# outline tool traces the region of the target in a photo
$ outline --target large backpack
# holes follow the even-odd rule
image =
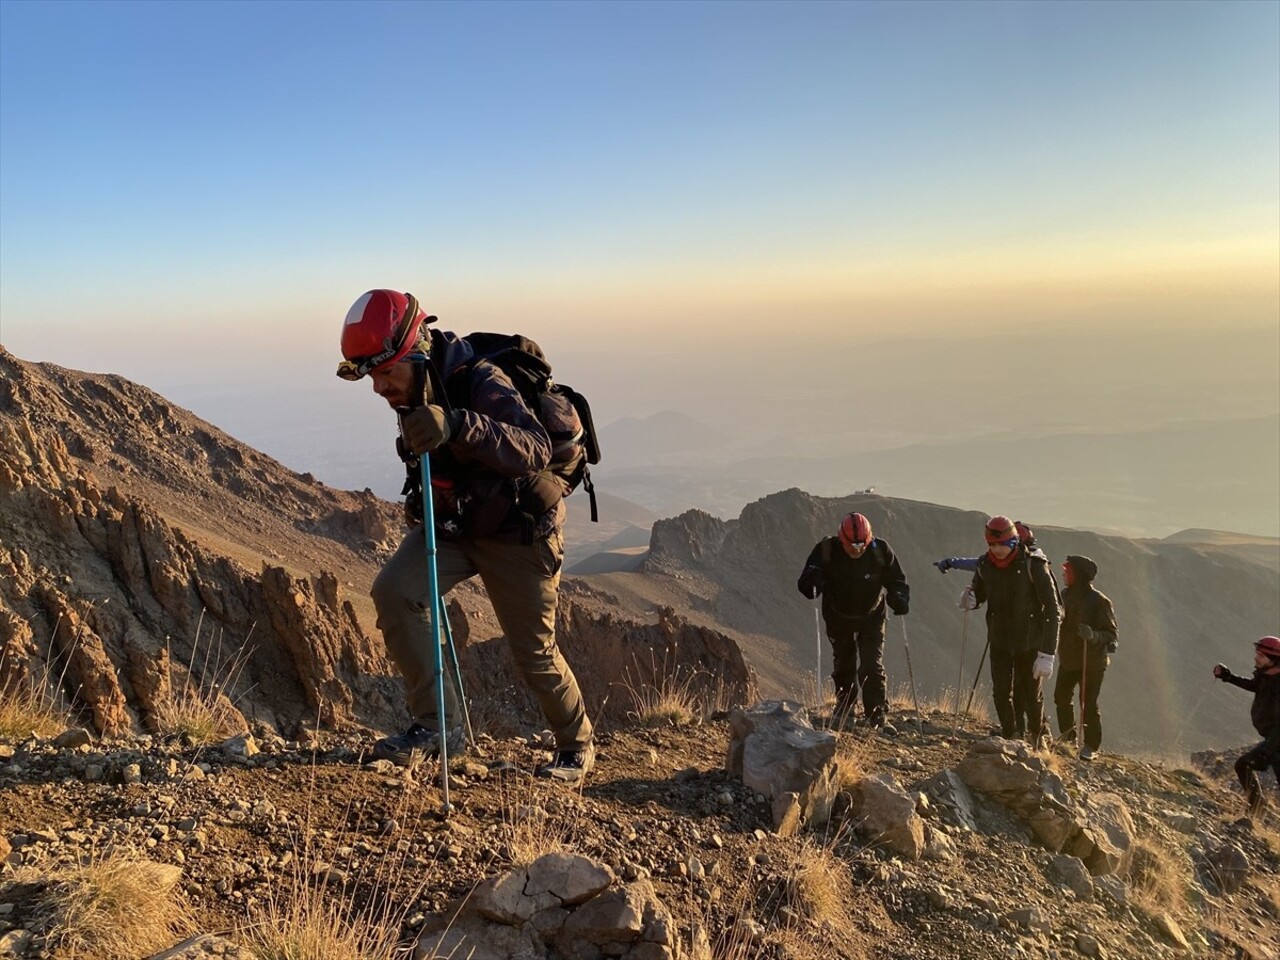
[[[451,382],[468,378],[477,360],[484,360],[501,369],[513,383],[526,404],[548,433],[552,447],[551,459],[542,474],[560,486],[562,496],[567,496],[580,485],[589,493],[592,522],[598,522],[597,503],[588,465],[600,463],[601,453],[588,402],[584,396],[567,385],[554,381],[550,364],[536,342],[522,335],[476,332],[462,338],[472,347],[473,360],[450,378]]]

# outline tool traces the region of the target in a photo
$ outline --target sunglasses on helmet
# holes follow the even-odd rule
[[[419,313],[419,303],[412,294],[406,293],[407,305],[394,341],[389,337],[384,339],[382,351],[370,357],[350,359],[345,359],[339,363],[336,373],[338,377],[348,381],[357,381],[396,356],[404,346],[406,338],[413,327],[411,320]]]

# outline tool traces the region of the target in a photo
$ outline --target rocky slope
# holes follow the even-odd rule
[[[66,957],[56,890],[67,890],[70,865],[114,852],[165,866],[194,920],[184,933],[217,934],[218,955],[244,958],[262,911],[317,895],[344,916],[371,916],[401,946],[438,942],[456,902],[481,904],[490,932],[464,928],[490,945],[476,956],[620,957],[703,960],[1025,958],[1280,957],[1280,836],[1275,823],[1240,820],[1240,797],[1209,769],[1200,773],[1111,756],[1086,766],[1066,755],[991,754],[981,726],[966,720],[951,738],[952,718],[894,712],[887,733],[837,732],[844,787],[827,826],[788,835],[775,831],[766,799],[724,769],[730,733],[722,719],[674,726],[603,725],[597,770],[580,792],[527,776],[536,755],[522,738],[482,736],[478,750],[454,762],[450,780],[452,812],[444,819],[436,765],[400,770],[362,754],[367,741],[324,734],[303,743],[285,741],[269,731],[203,749],[168,736],[0,740],[0,955],[26,960]],[[596,945],[539,949],[520,919],[543,907],[491,899],[518,867],[545,853],[584,858],[618,898],[643,897],[643,914],[666,917],[669,933],[637,943],[641,928],[594,903]],[[1057,799],[1037,801],[1040,809],[1111,811],[1106,857],[1061,850],[1018,796],[972,772],[985,758],[999,760],[1015,784],[1020,771],[1036,770]],[[902,802],[897,813],[917,834],[916,841],[870,829],[869,786]],[[520,928],[524,952],[505,950]],[[564,910],[534,925],[564,924]],[[128,935],[133,917],[114,921]],[[193,947],[181,957],[212,956]]]

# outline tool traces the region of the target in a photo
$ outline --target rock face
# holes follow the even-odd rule
[[[531,864],[484,880],[464,902],[428,921],[413,950],[413,960],[429,960],[436,957],[468,956],[476,960],[507,960],[511,958],[571,958],[575,960],[608,956],[631,960],[710,959],[704,943],[693,951],[679,941],[675,922],[647,880],[618,885],[608,866],[576,854],[552,853],[539,858]]]
[[[788,701],[767,701],[745,709],[735,709],[729,717],[731,736],[725,768],[771,803],[774,829],[781,835],[795,834],[802,826],[820,826],[829,820],[840,781],[835,761],[836,737],[828,732],[813,730],[804,707]]]

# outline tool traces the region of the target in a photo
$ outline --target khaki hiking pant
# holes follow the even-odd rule
[[[563,553],[563,535],[557,530],[545,539],[527,545],[489,540],[437,541],[437,576],[442,597],[458,583],[478,574],[485,587],[520,675],[536,698],[560,750],[582,750],[592,741],[592,729],[576,679],[555,641],[555,618]],[[371,591],[386,649],[404,679],[409,710],[415,721],[432,730],[437,728],[428,573],[424,531],[421,525],[410,532],[376,578]],[[450,728],[456,725],[456,694],[446,672],[445,687],[446,722]]]

